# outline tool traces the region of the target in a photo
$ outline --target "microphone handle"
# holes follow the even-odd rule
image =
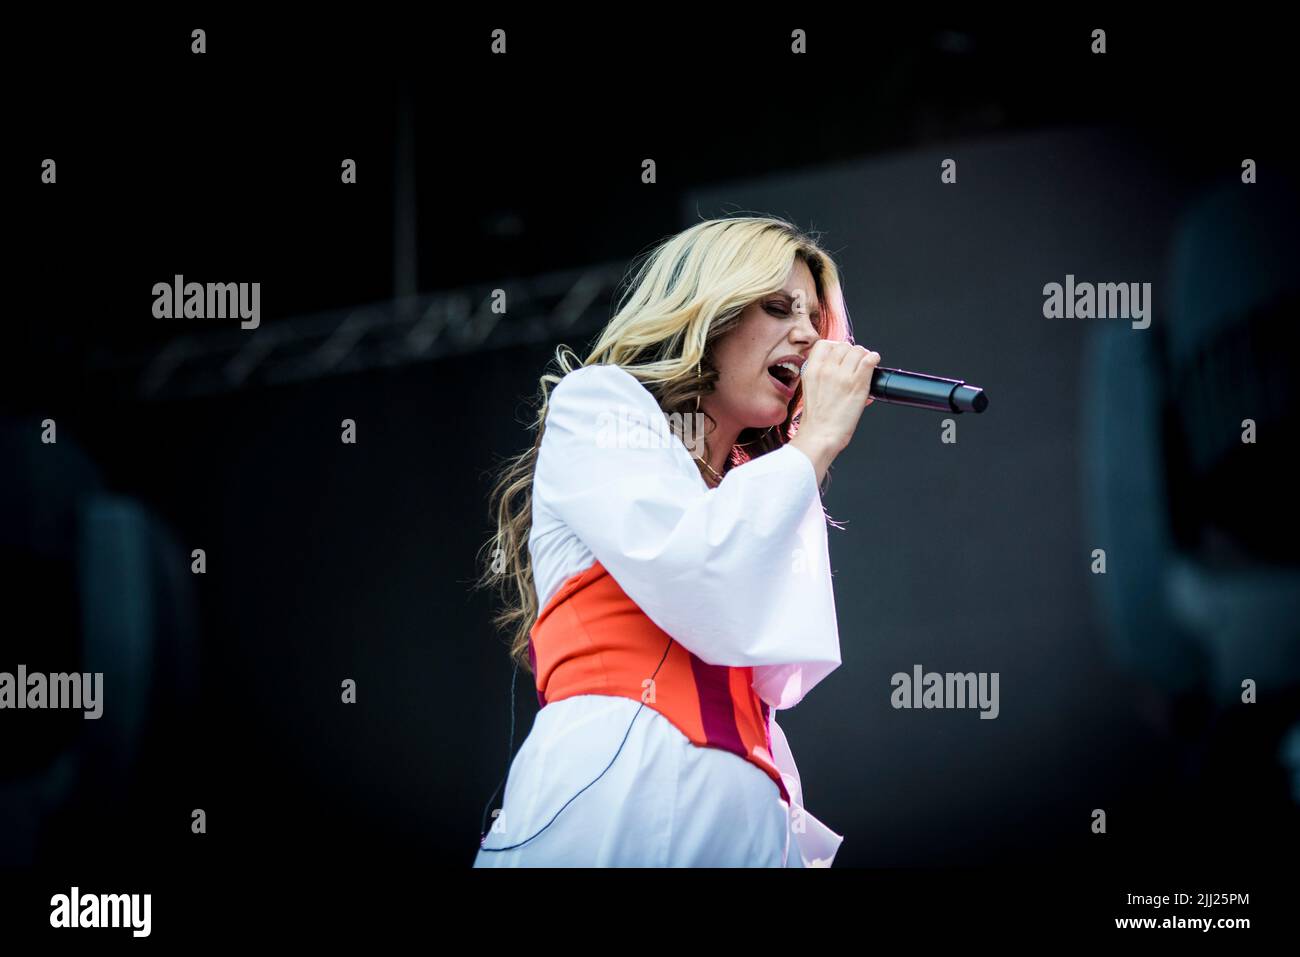
[[[879,366],[875,370],[869,392],[878,401],[952,413],[972,412],[981,413],[987,408],[988,400],[983,389],[965,384],[965,380],[945,378]]]

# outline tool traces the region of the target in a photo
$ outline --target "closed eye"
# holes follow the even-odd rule
[[[768,304],[767,308],[770,313],[779,317],[787,317],[791,314],[785,308],[778,304]],[[821,320],[821,316],[820,312],[814,312],[810,317],[814,324],[818,324]]]

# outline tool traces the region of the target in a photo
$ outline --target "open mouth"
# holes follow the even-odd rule
[[[798,381],[798,373],[785,364],[769,366],[767,371],[770,377],[776,380],[783,388],[786,392],[793,392]]]

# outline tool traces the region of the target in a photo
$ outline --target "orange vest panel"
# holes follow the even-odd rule
[[[540,706],[580,694],[614,695],[638,700],[663,715],[695,745],[729,750],[756,765],[773,780],[783,800],[791,800],[773,758],[768,726],[769,707],[752,687],[752,666],[736,667],[707,664],[667,635],[631,600],[599,561],[593,565],[565,581],[540,614],[531,631],[528,649]]]

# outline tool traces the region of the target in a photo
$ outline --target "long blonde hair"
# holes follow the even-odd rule
[[[545,426],[550,390],[568,373],[581,366],[616,363],[638,379],[656,399],[666,415],[679,421],[695,411],[700,397],[711,392],[718,373],[711,363],[713,344],[737,325],[747,305],[782,288],[797,258],[804,260],[813,276],[821,314],[818,331],[822,338],[844,341],[852,335],[834,260],[810,236],[782,218],[746,216],[702,221],[660,243],[634,260],[618,307],[585,360],[563,344],[555,351],[554,370],[541,375],[533,447],[504,461],[489,499],[497,528],[477,556],[485,569],[474,585],[499,589],[503,606],[492,622],[510,636],[510,655],[531,672],[527,657],[529,635],[539,613],[528,543],[531,527],[533,474]],[[796,433],[803,392],[797,389],[785,420],[772,430],[743,429],[724,466],[724,471],[785,444]]]

